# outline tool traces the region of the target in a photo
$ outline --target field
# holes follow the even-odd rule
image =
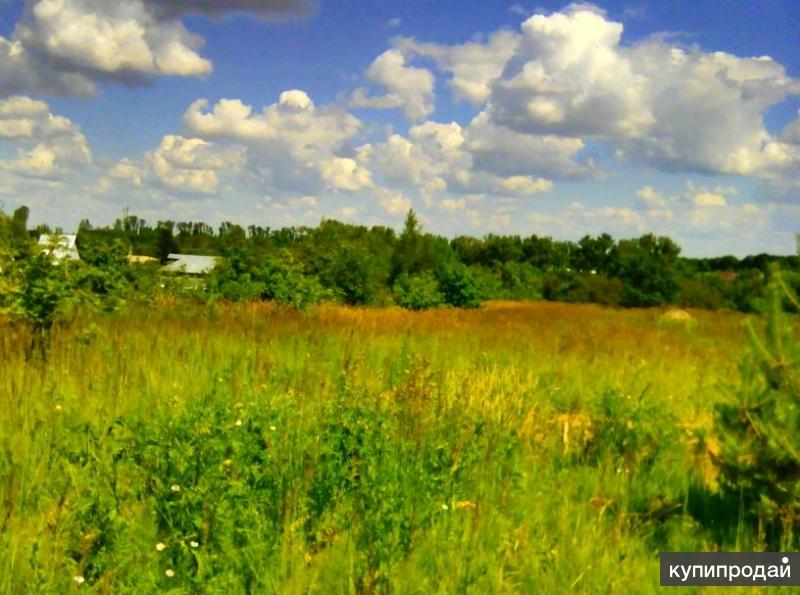
[[[0,327],[0,592],[193,593],[346,593],[350,592],[479,593],[657,592],[659,550],[758,549],[757,538],[735,522],[737,511],[715,494],[714,438],[699,439],[711,426],[712,404],[739,381],[737,366],[746,351],[742,314],[694,311],[691,322],[665,321],[659,310],[612,310],[594,306],[494,302],[479,310],[408,311],[321,306],[304,313],[265,304],[197,306],[166,302],[155,308],[136,308],[56,330],[46,362],[25,358],[26,330]]]

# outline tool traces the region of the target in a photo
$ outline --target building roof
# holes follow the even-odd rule
[[[210,273],[216,267],[217,263],[217,257],[211,256],[206,256],[179,254],[168,254],[168,260],[172,261],[165,265],[162,270],[166,272],[182,273],[198,275]]]
[[[43,247],[49,250],[51,255],[57,260],[80,260],[76,242],[78,236],[74,234],[42,234],[39,238],[38,244]]]

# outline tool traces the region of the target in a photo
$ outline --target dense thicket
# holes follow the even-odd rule
[[[317,227],[270,228],[222,223],[217,230],[201,222],[158,221],[153,227],[134,215],[126,215],[109,227],[95,228],[85,219],[79,226],[78,245],[85,265],[92,269],[81,276],[80,286],[104,297],[116,289],[136,287],[141,293],[158,289],[187,289],[186,284],[158,281],[154,268],[131,267],[124,258],[128,254],[151,256],[163,261],[172,252],[221,256],[221,265],[204,283],[187,284],[196,294],[233,300],[266,299],[301,306],[325,299],[353,305],[385,305],[393,303],[416,310],[444,304],[472,308],[489,299],[539,299],[573,302],[591,302],[624,307],[673,305],[714,309],[759,310],[763,301],[767,268],[774,262],[784,268],[789,285],[800,287],[800,258],[762,254],[741,259],[731,256],[701,259],[681,257],[679,246],[669,238],[648,234],[637,238],[616,240],[609,235],[585,236],[576,242],[560,241],[545,236],[491,235],[480,238],[462,236],[450,239],[425,232],[412,210],[400,234],[385,226],[368,227],[324,219]],[[0,218],[0,258],[9,263],[28,260],[34,255],[33,240],[48,229],[45,225],[28,230],[25,207]]]

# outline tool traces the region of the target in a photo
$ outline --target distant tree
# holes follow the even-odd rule
[[[422,239],[421,226],[416,214],[413,210],[409,210],[406,216],[403,230],[398,239],[394,255],[392,267],[392,278],[395,279],[402,274],[409,275],[420,271],[420,262],[422,254]]]
[[[587,235],[580,239],[572,256],[573,267],[577,270],[582,271],[594,271],[600,274],[606,274],[613,268],[612,259],[614,255],[614,247],[615,243],[613,239],[610,235],[604,233],[596,238]]]
[[[453,263],[440,267],[436,274],[440,291],[446,303],[455,307],[468,308],[476,308],[481,305],[482,297],[479,285],[466,266],[461,263]]]
[[[373,304],[378,301],[382,287],[385,282],[378,269],[379,265],[374,257],[362,247],[354,244],[344,244],[335,251],[325,270],[320,273],[320,277],[324,285],[331,289],[341,298],[343,302],[350,305]]]
[[[394,283],[393,291],[396,303],[404,308],[414,310],[422,310],[436,307],[444,303],[444,297],[439,289],[439,284],[435,277],[429,270],[415,275],[402,274]]]
[[[678,291],[677,272],[677,263],[680,249],[671,239],[664,237],[657,237],[652,234],[647,234],[637,239],[619,241],[615,247],[611,256],[612,262],[612,275],[620,279],[624,286],[622,306],[654,306],[673,303]]]
[[[172,228],[168,226],[163,226],[159,225],[157,232],[157,236],[156,255],[162,263],[166,263],[168,259],[169,254],[178,252],[178,246],[173,235]]]

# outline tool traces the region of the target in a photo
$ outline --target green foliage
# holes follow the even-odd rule
[[[136,275],[127,258],[127,247],[122,240],[117,239],[109,243],[92,243],[80,246],[80,251],[82,262],[73,265],[76,270],[75,285],[94,296],[103,308],[108,311],[118,309],[131,297],[135,286]],[[139,284],[138,289],[145,289]]]
[[[30,324],[37,333],[48,332],[55,324],[67,321],[80,301],[80,297],[73,283],[74,270],[69,262],[56,263],[45,250],[20,263],[16,271],[11,272],[12,277],[16,276],[16,291],[8,297],[7,310],[14,316],[21,318]]]
[[[454,263],[440,267],[436,274],[439,284],[439,288],[446,304],[462,308],[475,308],[480,307],[483,297],[477,282],[466,266],[460,263]]]
[[[303,309],[319,301],[324,295],[324,290],[316,277],[305,275],[300,266],[293,262],[290,255],[286,253],[271,254],[251,249],[233,249],[226,253],[222,263],[214,270],[209,279],[208,286],[211,295],[234,301],[257,299],[269,300]]]
[[[606,390],[597,402],[594,408],[595,421],[594,434],[587,451],[587,455],[592,461],[608,456],[617,468],[629,472],[645,469],[657,463],[660,458],[674,455],[674,446],[679,434],[676,422],[669,414],[664,412],[662,405],[649,399],[647,388],[639,395],[622,394],[620,391]]]
[[[344,303],[350,305],[367,305],[379,303],[385,281],[380,270],[380,264],[376,257],[359,245],[347,243],[338,247],[331,256],[329,261],[320,276],[320,281],[328,288]]]
[[[519,263],[515,262],[504,262],[498,268],[503,291],[502,297],[509,299],[519,299],[538,300],[542,299],[542,276],[540,271],[532,265],[526,262]]]
[[[171,225],[160,225],[157,230],[156,255],[162,264],[167,262],[169,254],[178,252],[178,245],[173,235],[173,231]]]
[[[442,304],[444,300],[437,281],[433,274],[428,271],[414,275],[402,275],[395,281],[394,290],[395,301],[402,307],[413,310],[422,310],[436,307]]]
[[[624,287],[622,304],[626,306],[655,306],[673,303],[678,290],[676,269],[680,248],[667,237],[656,237],[651,234],[647,234],[635,240],[623,240],[617,243],[612,256],[611,273],[622,281]]]
[[[725,303],[724,296],[717,286],[708,280],[703,280],[685,279],[680,284],[680,288],[676,300],[678,304],[684,307],[694,308],[717,309],[723,307]]]
[[[456,256],[447,239],[429,234],[424,234],[414,211],[410,210],[406,218],[403,233],[398,237],[393,256],[389,280],[393,283],[401,274],[412,275],[425,271],[435,271],[452,262],[456,261]]]
[[[667,238],[648,235],[616,241],[607,234],[582,237],[578,242],[556,241],[549,237],[490,234],[482,238],[460,236],[451,240],[424,232],[415,211],[409,211],[400,235],[388,227],[351,225],[326,218],[318,227],[292,227],[280,229],[223,222],[217,230],[201,222],[159,221],[154,225],[127,213],[111,227],[95,227],[87,220],[81,220],[77,243],[89,262],[81,285],[110,310],[127,298],[145,301],[168,292],[180,297],[222,297],[232,300],[269,299],[306,306],[324,297],[347,304],[380,306],[390,303],[399,279],[426,273],[434,274],[447,303],[475,305],[477,299],[548,300],[642,307],[675,304],[687,307],[761,312],[765,304],[765,270],[774,261],[791,270],[800,267],[800,257],[761,254],[740,259],[732,256],[698,259],[680,257],[680,248]],[[131,268],[119,258],[123,249],[129,253],[163,259],[171,252],[214,256],[225,255],[234,261],[229,269],[219,271],[209,294],[204,279],[158,279],[155,268]],[[32,236],[50,229],[41,225],[27,232],[28,210],[22,206],[10,216],[0,215],[0,268],[33,254]],[[112,245],[117,254],[113,259],[92,255]]]
[[[582,303],[597,303],[609,306],[617,306],[621,304],[625,288],[622,282],[616,278],[611,278],[598,274],[579,273],[572,271],[564,271],[557,273],[550,273],[544,277],[542,291],[546,300]]]
[[[748,327],[752,347],[750,357],[741,364],[742,385],[730,391],[727,401],[716,408],[716,426],[722,445],[719,457],[723,490],[740,499],[745,522],[757,522],[760,531],[771,547],[785,550],[796,547],[800,540],[800,402],[800,337],[796,320],[787,316],[781,306],[782,299],[787,298],[795,308],[800,308],[796,295],[789,291],[776,268],[769,289],[769,308],[763,333],[757,331],[752,324]]]

